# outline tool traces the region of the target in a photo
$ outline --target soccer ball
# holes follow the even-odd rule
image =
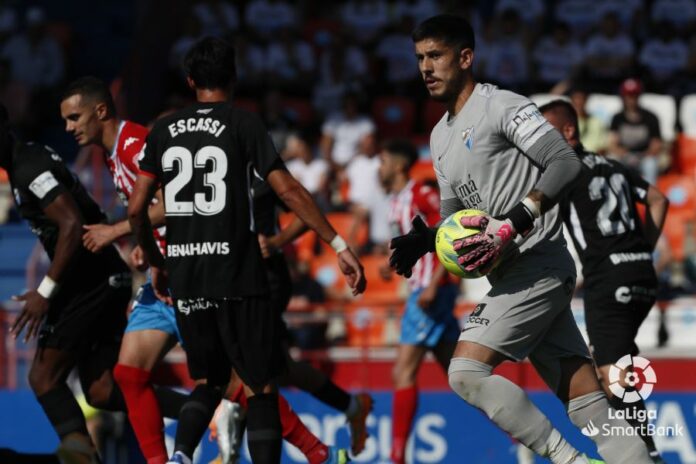
[[[472,279],[484,276],[479,271],[468,272],[457,262],[458,255],[453,246],[453,241],[459,239],[466,238],[481,232],[479,229],[465,227],[461,225],[460,220],[462,217],[471,216],[486,215],[481,211],[473,209],[467,209],[458,211],[451,215],[442,222],[437,231],[435,245],[436,253],[439,260],[448,272],[463,278],[467,278]]]

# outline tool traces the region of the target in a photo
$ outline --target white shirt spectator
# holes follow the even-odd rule
[[[613,37],[608,37],[602,34],[596,34],[591,37],[586,44],[585,53],[585,57],[596,57],[620,59],[630,58],[635,53],[635,48],[632,40],[627,34],[619,34]],[[616,74],[621,71],[608,67],[606,68],[592,70],[597,76],[606,77],[621,77]]]
[[[64,62],[62,50],[58,43],[51,36],[44,36],[37,44],[32,45],[28,36],[23,34],[9,39],[2,51],[2,57],[10,60],[13,79],[21,81],[31,87],[48,87],[56,85],[61,81],[64,75]]]
[[[541,17],[545,14],[545,5],[543,0],[499,0],[496,5],[495,10],[496,15],[508,10],[513,10],[517,12],[522,21],[528,24],[532,23]]]
[[[268,37],[274,32],[282,28],[291,27],[295,24],[296,18],[295,10],[288,2],[277,0],[254,0],[246,7],[245,19],[248,25],[252,27],[255,31],[264,37]]]
[[[579,64],[583,58],[583,50],[580,44],[572,40],[562,44],[552,37],[543,37],[538,43],[534,49],[533,54],[533,58],[537,66],[539,79],[545,83],[555,84],[569,77],[573,67]]]
[[[588,32],[598,21],[600,17],[597,14],[597,2],[594,0],[561,0],[556,4],[555,19],[561,22],[567,23],[576,35],[581,35]]]
[[[237,9],[227,1],[217,0],[198,1],[193,7],[193,12],[201,25],[201,30],[205,31],[205,35],[221,36],[228,32],[237,30],[239,26],[239,17]]]
[[[297,39],[291,46],[294,57],[289,54],[284,44],[278,42],[274,42],[269,45],[267,49],[266,62],[266,69],[271,72],[275,73],[286,79],[292,79],[298,77],[298,72],[310,72],[314,70],[315,66],[315,61],[313,51],[310,45],[305,42]]]
[[[386,77],[389,82],[394,83],[406,82],[418,77],[418,63],[413,50],[413,42],[411,37],[397,33],[385,36],[379,43],[375,54],[386,61]]]
[[[343,23],[351,29],[357,39],[364,43],[369,41],[374,38],[389,21],[389,14],[387,4],[382,0],[349,0],[343,6],[341,10],[341,19]]]
[[[303,160],[297,159],[293,159],[287,162],[286,166],[289,172],[312,194],[318,193],[325,177],[329,171],[329,164],[325,159],[315,158],[307,164]]]
[[[329,118],[324,124],[322,128],[322,134],[330,136],[333,140],[331,158],[334,162],[340,165],[347,165],[358,152],[358,148],[361,140],[366,136],[375,132],[375,124],[371,119],[365,116],[358,116],[353,119],[346,119],[342,112]]]
[[[528,59],[527,48],[519,41],[508,41],[504,39],[490,45],[487,52],[486,63],[486,75],[491,79],[503,86],[514,86],[527,80],[528,74]]]
[[[392,8],[394,13],[393,17],[398,21],[398,19],[404,16],[411,18],[414,22],[415,25],[427,18],[437,15],[440,11],[438,4],[435,0],[414,0],[410,1],[406,0],[400,0],[395,3]]]
[[[696,0],[656,0],[653,5],[651,17],[652,21],[657,22],[666,20],[672,22],[675,26],[682,27],[696,19]]]
[[[595,6],[597,14],[597,18],[601,18],[610,13],[614,13],[618,18],[620,23],[624,26],[630,25],[635,15],[642,7],[643,2],[640,0],[604,0],[601,2],[597,2]]]
[[[369,157],[361,154],[353,158],[346,169],[346,174],[350,186],[348,198],[350,202],[358,205],[370,211],[370,239],[375,243],[385,243],[392,237],[388,219],[390,204],[389,197],[383,189],[379,180],[378,172],[380,164],[380,160],[378,156]]]
[[[668,42],[658,38],[654,38],[647,41],[644,45],[640,53],[639,62],[644,66],[649,69],[653,76],[660,80],[664,80],[669,78],[679,71],[685,69],[689,58],[689,50],[687,45],[682,41],[676,38]]]

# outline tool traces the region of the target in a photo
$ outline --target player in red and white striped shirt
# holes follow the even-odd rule
[[[394,386],[392,444],[391,458],[395,464],[405,463],[405,448],[417,406],[417,393],[416,378],[418,370],[427,351],[431,351],[446,372],[459,335],[459,327],[453,313],[458,287],[450,281],[449,277],[434,253],[427,253],[416,264],[408,281],[410,292],[402,319],[399,349],[393,372]],[[391,207],[389,219],[393,236],[403,235],[411,229],[413,218],[419,214],[431,228],[440,220],[439,209],[440,197],[437,188],[409,179],[409,170],[418,158],[418,151],[409,141],[394,140],[386,144],[380,156],[381,162],[379,172],[381,182],[391,195]]]
[[[118,363],[114,369],[114,377],[124,395],[130,420],[141,448],[149,464],[164,464],[167,460],[167,452],[164,443],[162,416],[176,418],[187,397],[174,391],[155,388],[150,381],[150,373],[155,364],[181,339],[176,324],[174,309],[157,299],[149,282],[140,289],[131,313],[121,347]],[[120,120],[116,115],[113,100],[105,83],[93,77],[84,77],[72,83],[64,93],[61,104],[61,113],[66,125],[66,131],[73,135],[80,146],[93,144],[103,148],[105,161],[112,175],[117,192],[123,203],[127,206],[138,172],[138,157],[144,145],[148,129],[133,122]],[[97,252],[122,237],[132,233],[127,219],[113,224],[98,224],[87,226],[83,239],[84,244],[90,251]],[[160,191],[149,210],[152,224],[164,225],[164,211]],[[142,270],[147,267],[143,260],[142,254],[137,247],[131,255],[133,265]],[[153,232],[163,254],[165,253],[164,226]]]

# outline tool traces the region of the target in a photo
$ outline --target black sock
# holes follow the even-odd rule
[[[42,395],[36,397],[56,432],[61,440],[67,435],[71,433],[79,433],[89,437],[84,416],[73,394],[66,384],[62,384]]]
[[[205,384],[196,386],[181,409],[179,416],[179,422],[176,433],[175,446],[175,452],[179,450],[191,458],[195,449],[206,430],[218,404],[222,396],[222,388],[210,386]]]
[[[167,387],[155,386],[154,388],[156,397],[162,414],[165,417],[173,419],[178,419],[182,407],[188,400],[189,396]]]
[[[339,411],[346,412],[350,405],[351,399],[351,395],[336,385],[329,379],[317,390],[310,394],[325,404]]]
[[[282,438],[282,431],[279,414],[277,393],[269,393],[267,394],[258,394],[248,399],[247,422],[247,438],[249,450],[253,464],[275,464],[280,463]]]
[[[623,402],[622,400],[614,396],[613,396],[608,399],[613,409],[625,411],[627,416],[626,421],[638,431],[642,428],[646,433],[639,434],[640,437],[644,442],[651,453],[656,452],[657,448],[651,435],[647,434],[647,428],[649,421],[647,418],[647,411],[643,400],[639,400],[638,402],[628,404]],[[636,418],[641,416],[645,417],[645,421],[641,421]],[[639,411],[644,411],[644,413],[639,413]]]

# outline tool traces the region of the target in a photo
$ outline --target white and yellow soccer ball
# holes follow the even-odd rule
[[[477,271],[467,272],[457,261],[458,255],[453,246],[453,242],[456,240],[469,237],[480,233],[480,229],[461,226],[460,220],[462,217],[483,215],[487,214],[479,210],[471,209],[467,209],[456,212],[445,219],[438,228],[436,235],[435,248],[438,259],[448,272],[460,277],[470,279],[482,277],[484,275]]]

